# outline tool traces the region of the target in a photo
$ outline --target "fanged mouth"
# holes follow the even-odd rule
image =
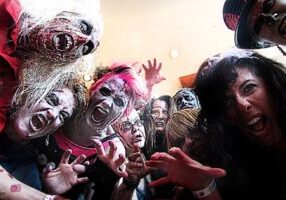
[[[103,108],[99,106],[98,106],[94,108],[92,115],[92,120],[95,122],[100,122],[102,121],[108,116],[109,112],[108,110]]]
[[[64,51],[72,49],[74,43],[73,39],[70,35],[66,34],[58,34],[53,37],[53,42],[56,49],[60,51]]]
[[[32,118],[30,120],[30,126],[32,130],[33,131],[35,132],[40,130],[45,127],[48,123],[48,122],[44,116],[45,115],[39,114],[32,116]]]

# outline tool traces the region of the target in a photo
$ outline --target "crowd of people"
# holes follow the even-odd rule
[[[155,59],[136,67],[130,63],[115,63],[105,67],[97,67],[94,72],[92,85],[86,86],[81,69],[90,54],[97,50],[102,29],[100,14],[96,13],[97,18],[90,19],[83,13],[67,10],[62,10],[50,16],[34,16],[21,0],[2,0],[0,4],[0,182],[0,199],[23,200],[57,200],[64,199],[87,200],[120,200],[183,199],[226,200],[246,199],[253,200],[286,200],[286,142],[283,131],[286,118],[286,68],[275,60],[261,55],[253,50],[272,46],[276,46],[284,53],[280,45],[286,44],[285,35],[285,2],[277,0],[226,0],[223,7],[223,18],[227,27],[235,32],[235,44],[237,48],[211,56],[200,65],[192,88],[181,88],[172,96],[166,94],[155,98],[152,94],[153,87],[167,79],[159,73],[163,65]]]

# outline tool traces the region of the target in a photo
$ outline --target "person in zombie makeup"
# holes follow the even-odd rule
[[[138,112],[134,109],[129,115],[121,118],[115,123],[113,125],[114,129],[120,136],[126,149],[126,154],[128,161],[126,165],[126,170],[129,176],[122,178],[120,178],[114,188],[112,198],[113,200],[120,199],[151,199],[151,192],[147,184],[150,182],[150,175],[149,177],[150,169],[143,165],[146,159],[144,154],[145,142],[146,137],[143,122],[140,118]]]
[[[169,152],[169,156],[157,155],[152,159],[159,161],[164,168],[168,172],[169,176],[165,182],[173,182],[180,179],[177,177],[188,177],[189,167],[198,169],[200,175],[205,175],[210,179],[215,176],[209,173],[214,170],[207,166],[214,166],[225,169],[227,173],[223,178],[215,180],[219,192],[223,199],[284,199],[285,195],[285,191],[280,189],[285,187],[285,122],[285,97],[286,75],[284,66],[253,51],[239,50],[235,52],[219,55],[210,59],[202,64],[195,83],[196,93],[200,99],[201,109],[198,119],[198,125],[201,137],[205,137],[209,151],[208,157],[201,163],[186,157],[180,150],[176,149]],[[208,188],[213,184],[202,181],[200,189]],[[219,199],[212,196],[216,193],[208,193],[208,199]],[[172,160],[173,169],[165,166],[166,162],[170,166],[169,160]],[[191,185],[185,184],[184,185],[192,190]],[[177,170],[183,172],[182,174],[176,174]]]
[[[84,18],[78,13],[64,11],[56,13],[45,12],[35,15],[26,8],[34,7],[31,4],[16,0],[4,0],[0,2],[0,61],[1,68],[0,75],[0,132],[4,129],[7,118],[7,112],[10,106],[12,98],[18,98],[17,96],[34,87],[38,88],[28,99],[32,102],[45,96],[59,81],[64,82],[70,77],[69,73],[75,73],[80,66],[79,58],[85,55],[92,53],[97,47],[101,28],[100,21],[98,18],[92,21]],[[45,10],[51,11],[47,7]],[[43,88],[49,88],[48,90]]]
[[[173,97],[177,110],[180,110],[188,108],[192,108],[196,109],[200,108],[200,106],[199,101],[197,96],[192,88],[183,88],[179,90],[178,90],[174,96]]]
[[[223,11],[223,15],[224,21],[227,27],[231,30],[235,31],[235,43],[238,48],[251,49],[257,49],[269,47],[275,45],[286,45],[286,39],[285,16],[286,14],[285,9],[286,5],[283,0],[226,0],[224,4]]]
[[[165,138],[165,128],[170,116],[175,110],[176,109],[173,101],[172,97],[171,97],[167,95],[163,95],[165,96],[161,96],[158,98],[154,98],[149,101],[145,107],[145,109],[143,114],[142,119],[144,123],[146,134],[147,132],[146,144],[147,158],[152,155],[152,153],[159,151],[165,151],[167,150],[167,146]]]
[[[24,199],[39,199],[43,198],[47,195],[29,187],[30,186],[36,189],[41,189],[42,185],[40,179],[36,162],[36,153],[31,140],[37,138],[50,134],[63,125],[65,121],[71,117],[77,109],[82,109],[85,104],[85,98],[81,98],[85,93],[81,85],[76,83],[71,85],[66,85],[58,88],[52,91],[46,96],[28,107],[24,104],[25,98],[16,102],[20,104],[14,104],[9,115],[9,120],[0,138],[0,158],[1,194],[4,199],[19,199],[19,196]],[[45,172],[44,179],[47,187],[54,188],[61,184],[61,190],[67,190],[73,185],[87,181],[85,177],[79,178],[78,175],[84,171],[84,167],[80,165],[85,158],[84,156],[80,156],[73,162],[69,164],[68,161],[71,151],[67,151],[62,158],[59,166],[54,170],[49,170]]]
[[[145,97],[147,92],[144,83],[133,69],[126,65],[120,65],[116,64],[108,68],[98,68],[95,75],[95,81],[90,88],[90,95],[87,107],[79,116],[67,122],[62,131],[55,133],[51,139],[49,146],[39,151],[44,152],[48,158],[48,161],[59,162],[59,154],[55,154],[53,149],[57,149],[57,152],[62,152],[68,148],[72,148],[74,157],[82,153],[86,155],[88,160],[92,160],[99,156],[94,165],[86,170],[95,185],[94,189],[95,193],[93,198],[108,198],[111,194],[113,187],[119,176],[124,176],[127,172],[120,171],[119,167],[125,160],[125,150],[117,135],[111,131],[111,124],[113,123],[123,115],[128,114],[134,106],[136,99]],[[110,157],[98,154],[98,149],[105,148],[99,152],[111,151]]]

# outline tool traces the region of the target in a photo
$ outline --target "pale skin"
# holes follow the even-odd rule
[[[66,192],[74,186],[74,185],[87,182],[88,178],[87,177],[83,177],[79,178],[78,175],[84,173],[85,169],[84,165],[80,164],[83,163],[87,156],[83,155],[82,155],[76,158],[73,162],[69,163],[69,159],[72,152],[71,150],[66,150],[63,155],[60,163],[56,169],[52,169],[50,165],[49,165],[43,170],[43,174],[42,174],[45,185],[46,190],[50,193],[55,194],[62,194]]]
[[[19,181],[16,178],[12,177],[0,164],[0,199],[17,200],[18,200],[20,196],[22,200],[44,200],[47,195],[48,194],[46,194],[31,187]],[[63,200],[66,199],[58,196],[57,196],[56,198],[59,200]]]
[[[174,147],[169,150],[169,153],[156,153],[152,155],[150,161],[146,161],[146,165],[150,167],[155,167],[167,172],[167,176],[159,179],[150,183],[149,186],[157,186],[165,184],[170,183],[187,188],[193,191],[199,190],[204,188],[210,184],[212,178],[219,178],[225,176],[226,172],[222,169],[218,168],[214,168],[207,166],[205,166],[189,157],[179,148]],[[217,189],[213,193],[202,199],[209,200],[220,200],[222,199]]]

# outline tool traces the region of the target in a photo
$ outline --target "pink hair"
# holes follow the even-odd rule
[[[109,71],[91,85],[90,90],[90,94],[100,86],[101,84],[110,79],[120,79],[124,81],[125,83],[126,90],[127,94],[130,98],[126,109],[124,113],[124,115],[128,115],[132,110],[136,101],[136,100],[141,99],[146,97],[147,91],[146,87],[140,76],[139,76],[133,68],[125,64],[119,63],[115,63],[108,67]]]

